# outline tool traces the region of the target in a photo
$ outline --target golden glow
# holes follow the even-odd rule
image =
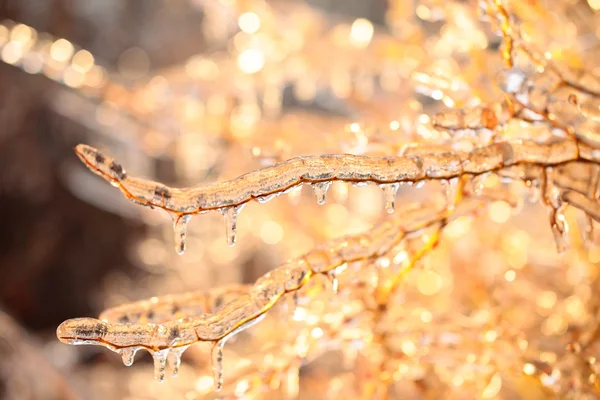
[[[238,19],[238,24],[241,30],[246,33],[251,34],[255,33],[259,30],[261,23],[259,16],[255,13],[251,12],[248,12],[241,15]]]
[[[351,27],[350,36],[350,42],[355,46],[361,48],[368,46],[373,36],[374,30],[373,26],[371,22],[363,18],[357,18],[353,23]]]
[[[401,348],[404,353],[405,354],[410,357],[415,355],[417,351],[417,347],[416,346],[412,341],[408,340],[403,342],[402,341]]]
[[[59,39],[51,45],[50,51],[50,55],[55,62],[63,63],[68,61],[72,56],[74,51],[74,47],[70,42],[65,39]]]
[[[95,65],[87,72],[86,77],[86,85],[97,88],[101,87],[106,81],[106,74],[103,68],[99,66]]]
[[[72,63],[72,68],[78,72],[85,74],[90,71],[90,70],[94,65],[94,57],[89,51],[85,50],[80,50],[73,56]]]
[[[537,296],[537,301],[536,299],[537,304],[539,307],[547,309],[551,309],[555,304],[557,300],[557,296],[555,292],[551,291],[544,291]]]
[[[194,56],[189,58],[185,65],[185,70],[188,75],[193,78],[208,80],[215,80],[219,75],[219,69],[216,63],[212,60],[205,58],[201,56]]]
[[[70,67],[65,70],[63,77],[63,80],[66,85],[73,88],[78,88],[82,86],[84,82],[84,74],[81,72],[71,67]]]
[[[34,38],[35,32],[33,29],[23,24],[17,24],[11,31],[10,36],[10,40],[21,43],[23,45],[27,44]]]
[[[247,74],[253,74],[258,72],[264,67],[265,61],[264,55],[261,51],[254,49],[249,49],[244,51],[239,54],[237,60],[237,64],[241,71]]]
[[[274,221],[266,221],[262,226],[260,232],[260,236],[263,241],[268,244],[274,245],[278,243],[282,240],[284,235],[284,231],[280,224]]]
[[[9,32],[7,28],[5,26],[1,25],[0,26],[0,46],[1,46],[8,41],[9,37]]]
[[[23,70],[31,74],[35,74],[40,73],[43,69],[44,61],[41,55],[36,53],[30,53],[22,60]]]
[[[312,329],[311,334],[313,338],[318,339],[322,337],[323,335],[323,331],[320,327],[316,327]]]
[[[15,42],[9,42],[2,50],[1,56],[3,61],[8,64],[14,64],[18,62],[22,58],[23,54],[22,46],[21,46]]]
[[[482,398],[493,398],[497,396],[501,389],[502,385],[502,379],[500,375],[501,374],[495,373],[492,377],[490,381],[486,387],[484,389],[482,393]]]
[[[441,289],[443,285],[443,281],[440,275],[434,271],[430,270],[424,270],[419,273],[417,280],[417,287],[419,291],[424,295],[429,296],[437,294]]]
[[[505,280],[508,282],[512,282],[515,280],[516,276],[516,272],[513,270],[507,270],[505,274]]]
[[[118,63],[118,69],[120,74],[127,79],[135,80],[141,78],[147,74],[150,68],[150,60],[145,50],[138,47],[133,47],[124,51],[119,58]]]
[[[588,256],[590,262],[596,264],[596,263],[600,263],[600,246],[596,245],[594,245],[590,247]]]
[[[381,30],[365,18],[350,21],[302,6],[220,0],[204,3],[202,45],[195,36],[168,42],[179,49],[161,48],[150,36],[133,42],[145,47],[126,50],[109,71],[97,66],[93,54],[41,33],[13,22],[0,27],[1,59],[31,73],[40,72],[64,86],[52,107],[75,117],[102,137],[93,140],[107,147],[106,157],[77,151],[88,167],[115,185],[129,199],[168,212],[175,219],[175,240],[167,217],[144,208],[138,214],[149,228],[131,252],[146,271],[111,291],[110,304],[143,297],[145,293],[206,289],[202,296],[182,297],[182,307],[173,307],[172,297],[156,297],[147,305],[133,304],[145,324],[151,319],[164,319],[174,329],[163,335],[162,324],[142,327],[111,318],[100,344],[127,355],[122,341],[152,350],[156,367],[167,350],[169,370],[181,340],[210,342],[238,332],[268,314],[243,340],[227,342],[224,396],[253,397],[254,390],[279,389],[281,372],[299,380],[297,368],[316,346],[328,358],[326,343],[332,339],[344,358],[344,376],[324,370],[301,385],[317,383],[333,398],[374,398],[396,378],[408,393],[416,380],[423,398],[493,398],[521,391],[520,378],[551,391],[568,389],[572,374],[555,385],[573,346],[582,362],[592,362],[583,342],[594,336],[594,302],[600,247],[585,243],[583,210],[567,197],[597,182],[583,175],[596,168],[596,146],[586,144],[581,154],[563,127],[565,113],[584,121],[585,101],[597,107],[594,80],[567,70],[585,46],[592,48],[597,38],[579,35],[597,28],[575,14],[562,19],[563,5],[544,13],[540,2],[511,3],[510,15],[500,0],[482,0],[487,20],[479,21],[476,8],[467,2],[391,0]],[[570,208],[549,224],[571,223],[566,254],[557,258],[548,224],[548,195],[561,195]],[[201,376],[196,362],[185,362],[181,373],[191,375],[189,399],[211,389],[215,379]],[[541,205],[522,201],[523,179],[541,183]],[[498,70],[520,76],[521,65],[527,65],[526,77],[510,87],[526,86],[527,93],[505,88]],[[152,180],[164,172],[156,160],[164,160],[173,183],[192,190],[164,189]],[[534,101],[546,102],[553,116],[533,115],[523,107]],[[568,104],[545,90],[575,91],[580,104]],[[590,84],[578,87],[562,81],[547,59],[553,59],[571,80]],[[347,376],[361,371],[365,360],[369,361],[357,394]],[[169,243],[182,244],[185,237],[189,245],[185,256],[173,255]],[[578,382],[588,382],[590,371],[570,363]],[[181,63],[165,64],[171,52],[176,59],[192,51],[203,51]],[[221,236],[225,230],[229,244],[236,229],[239,243],[231,249]],[[114,166],[121,161],[129,174],[125,179]],[[449,176],[458,176],[459,184],[443,186]],[[518,69],[503,68],[517,55]],[[181,398],[166,388],[163,397]],[[184,227],[188,212],[194,223]],[[270,195],[282,195],[263,205]],[[526,44],[537,57],[527,55]]]

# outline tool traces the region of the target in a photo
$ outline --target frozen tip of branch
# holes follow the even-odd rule
[[[84,144],[79,144],[74,148],[75,153],[86,166],[95,173],[103,177],[109,182],[113,181],[124,180],[128,175],[121,165],[117,163],[111,158],[106,156],[95,148]]]

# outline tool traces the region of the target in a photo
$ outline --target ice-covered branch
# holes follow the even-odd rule
[[[99,319],[83,318],[67,320],[57,328],[57,336],[62,342],[75,345],[88,344],[103,346],[121,354],[125,365],[131,365],[137,350],[145,349],[153,355],[155,366],[155,377],[159,380],[164,379],[167,359],[171,359],[173,374],[177,373],[181,355],[192,344],[200,341],[213,343],[213,364],[215,372],[215,384],[218,390],[222,382],[222,352],[224,343],[234,335],[260,321],[272,307],[286,295],[296,292],[318,275],[327,275],[335,282],[338,267],[348,263],[375,258],[386,253],[409,235],[459,215],[458,211],[449,212],[446,207],[419,205],[408,209],[402,215],[388,220],[365,234],[346,236],[327,242],[301,257],[291,260],[260,278],[251,286],[240,285],[202,293],[198,292],[152,299],[118,307],[105,311]],[[463,211],[469,212],[475,204],[465,204]]]
[[[177,250],[182,253],[185,248],[186,225],[192,215],[212,210],[218,210],[225,216],[228,244],[235,244],[237,217],[240,210],[247,202],[254,200],[263,203],[302,184],[311,184],[319,203],[323,203],[328,188],[333,181],[343,181],[356,183],[367,182],[379,184],[384,191],[387,211],[393,212],[396,193],[400,184],[406,183],[411,184],[429,180],[442,180],[447,181],[466,175],[479,175],[511,167],[536,165],[542,167],[555,166],[575,161],[600,162],[600,152],[588,146],[569,139],[560,139],[540,143],[532,140],[519,140],[498,142],[466,152],[455,151],[452,147],[429,149],[425,147],[408,148],[402,156],[375,157],[341,154],[301,157],[294,158],[241,176],[232,180],[187,188],[173,188],[157,182],[130,176],[118,162],[87,145],[78,145],[75,151],[86,166],[119,189],[129,199],[137,204],[164,209],[173,215]]]

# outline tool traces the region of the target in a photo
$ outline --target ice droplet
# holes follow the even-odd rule
[[[256,324],[266,317],[266,312],[256,318],[241,325],[219,340],[214,344],[211,352],[212,366],[214,386],[216,391],[221,391],[223,384],[223,348],[228,339]]]
[[[227,242],[229,246],[233,246],[236,241],[237,227],[237,219],[238,215],[242,208],[243,208],[244,204],[240,204],[242,205],[221,208],[220,211],[225,218],[226,228],[226,234]]]
[[[381,184],[380,186],[383,190],[384,194],[385,206],[385,210],[390,214],[394,212],[395,208],[395,201],[396,197],[399,187],[399,183],[393,183],[389,184]]]
[[[317,200],[317,204],[322,205],[325,203],[325,198],[327,191],[329,188],[331,184],[331,182],[325,181],[323,182],[319,182],[311,184]]]
[[[186,244],[186,238],[187,224],[191,219],[192,216],[188,214],[181,215],[179,214],[172,214],[174,224],[174,228],[175,248],[176,252],[181,255],[185,252]]]
[[[170,349],[161,350],[152,352],[152,356],[154,361],[154,375],[156,380],[160,382],[164,381],[165,375],[167,357]]]
[[[120,349],[119,348],[118,352],[121,356],[123,362],[125,366],[130,366],[133,364],[135,356],[137,352],[140,348],[138,347],[128,347]]]

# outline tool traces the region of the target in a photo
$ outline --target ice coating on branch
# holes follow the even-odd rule
[[[126,365],[131,364],[138,349],[145,349],[152,353],[155,364],[155,375],[158,380],[165,379],[167,364],[176,373],[181,355],[190,345],[198,341],[213,342],[214,381],[216,389],[222,386],[223,345],[230,337],[258,322],[273,305],[289,293],[296,293],[314,276],[325,273],[331,280],[334,291],[338,289],[337,276],[349,263],[380,256],[399,244],[407,235],[449,220],[460,215],[460,208],[467,210],[476,209],[478,203],[463,201],[451,212],[447,207],[434,206],[404,207],[395,217],[374,228],[369,233],[342,237],[330,241],[299,258],[288,262],[260,278],[253,286],[239,285],[202,294],[198,292],[155,298],[117,307],[104,312],[101,320],[82,318],[65,321],[57,330],[57,336],[64,343],[79,345],[87,344],[104,346],[119,353]],[[583,194],[567,190],[562,195],[562,200],[579,208],[592,211],[594,218],[600,219],[600,207],[595,200],[591,200]],[[565,173],[558,169],[553,175]],[[173,358],[171,364],[167,362],[169,357]],[[559,209],[557,215],[562,215]]]
[[[270,195],[260,196],[255,199],[261,204],[263,204],[269,201],[274,198],[278,195],[278,193],[268,194]]]
[[[185,216],[176,226],[177,250],[184,250],[184,224],[191,214],[206,212],[211,209],[219,209],[225,217],[228,244],[236,243],[237,215],[242,206],[254,198],[290,191],[306,182],[312,185],[319,203],[324,201],[326,190],[334,180],[344,180],[352,182],[376,182],[383,188],[386,198],[386,211],[392,210],[392,192],[396,184],[406,183],[420,185],[429,180],[449,181],[446,192],[448,209],[452,209],[456,196],[454,183],[460,176],[473,175],[476,180],[494,171],[512,180],[523,180],[532,187],[536,185],[544,168],[564,166],[583,162],[600,163],[600,152],[597,148],[600,142],[597,126],[588,127],[584,122],[574,134],[580,140],[552,138],[544,141],[537,141],[521,139],[497,142],[475,148],[468,153],[455,151],[450,147],[443,146],[408,148],[401,157],[375,157],[348,155],[313,156],[293,159],[247,174],[228,182],[182,189],[170,188],[162,184],[125,175],[124,179],[116,179],[114,175],[107,175],[104,171],[110,171],[105,164],[115,162],[105,157],[97,157],[97,152],[86,147],[77,152],[90,169],[117,186],[125,195],[135,203],[164,209],[174,214]],[[564,221],[555,221],[554,213],[550,223],[557,241],[557,247],[564,248]],[[558,174],[554,185],[559,189],[554,198],[564,189],[574,190],[572,180],[563,179]],[[585,191],[584,196],[594,196]]]
[[[321,274],[327,275],[332,281],[333,290],[338,290],[337,276],[345,269],[347,264],[385,253],[409,233],[437,223],[449,216],[445,208],[437,205],[401,209],[402,216],[385,222],[377,227],[368,235],[362,234],[338,238],[296,259],[291,260],[260,278],[253,286],[237,285],[204,293],[197,292],[159,297],[120,306],[102,312],[101,320],[90,318],[71,319],[62,323],[57,330],[57,337],[64,343],[78,345],[97,345],[106,347],[120,354],[125,364],[130,365],[133,361],[136,352],[143,348],[153,355],[156,380],[165,379],[168,365],[176,375],[182,353],[192,344],[199,341],[214,342],[212,357],[214,362],[215,388],[222,386],[222,370],[223,346],[228,339],[260,321],[272,306],[287,293],[296,293],[314,276]],[[464,209],[469,210],[476,205],[471,204]],[[320,249],[328,249],[326,254]]]
[[[596,98],[590,97],[583,97],[581,98],[574,94],[571,94],[568,99],[569,103],[575,106],[580,113],[585,117],[598,121],[600,121],[600,100]]]
[[[540,142],[522,139],[492,143],[475,148],[468,153],[457,151],[449,145],[444,146],[409,148],[400,156],[377,157],[350,155],[329,155],[294,158],[241,176],[230,181],[188,188],[171,188],[159,183],[129,176],[120,168],[114,171],[116,163],[89,146],[81,145],[76,148],[77,154],[91,170],[118,187],[125,196],[135,203],[163,209],[177,216],[175,227],[176,246],[179,252],[185,249],[185,225],[190,215],[218,209],[225,217],[228,244],[233,245],[236,239],[237,215],[244,204],[253,199],[263,202],[275,195],[295,190],[303,183],[311,184],[319,204],[324,203],[327,190],[333,181],[338,180],[359,183],[373,182],[382,186],[386,197],[386,211],[392,210],[392,192],[398,183],[422,185],[427,180],[451,180],[467,174],[478,176],[486,173],[511,167],[536,165],[541,167],[559,165],[574,161],[586,160],[598,163],[600,159],[600,152],[593,147],[600,144],[599,130],[594,126],[583,126],[576,131],[581,143],[570,139],[555,139]]]

